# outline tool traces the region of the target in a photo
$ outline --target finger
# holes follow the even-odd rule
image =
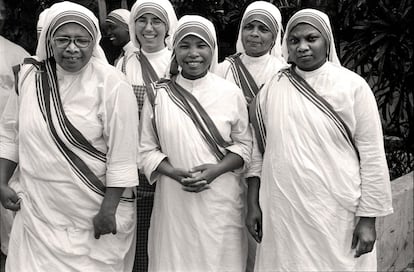
[[[195,180],[197,181],[192,181],[187,183],[186,185],[185,183],[185,186],[192,187],[202,187],[208,184],[206,180],[198,180],[200,181]]]
[[[19,200],[15,202],[10,201],[12,200],[8,200],[6,203],[5,208],[13,211],[17,211],[20,210],[20,200]]]
[[[358,243],[358,235],[357,237],[356,233],[354,233],[352,239],[351,249],[355,249]]]
[[[94,235],[95,239],[99,239],[101,235],[100,231],[99,231],[95,229],[95,231]]]
[[[190,171],[190,173],[200,172],[203,171],[207,169],[207,165],[209,164],[203,164],[192,168]]]
[[[22,198],[19,198],[17,194],[13,191],[13,195],[12,193],[11,196],[8,198],[14,203],[20,203],[21,199]]]
[[[255,240],[259,243],[261,242],[263,234],[262,229],[261,219],[258,219],[257,222],[257,226],[256,224],[257,228],[258,240]]]
[[[209,189],[210,189],[210,186],[208,185],[204,185],[206,186],[199,187],[183,186],[182,188],[184,191],[196,193]]]

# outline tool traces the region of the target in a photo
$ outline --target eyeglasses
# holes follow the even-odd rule
[[[149,24],[156,28],[161,26],[165,24],[164,23],[161,19],[157,18],[151,18],[139,17],[135,22],[138,26],[143,27],[144,27],[148,24]]]
[[[65,37],[56,37],[52,40],[54,40],[56,47],[61,48],[65,48],[72,42],[79,48],[85,48],[89,46],[92,40],[88,38],[84,37],[77,37],[73,38]]]

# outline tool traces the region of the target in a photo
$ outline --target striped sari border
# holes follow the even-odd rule
[[[296,73],[294,65],[292,65],[289,69],[283,70],[282,73],[286,75],[289,80],[298,91],[303,95],[319,109],[330,119],[339,130],[344,137],[348,144],[354,149],[358,156],[359,156],[358,150],[353,140],[351,132],[347,125],[329,103],[329,102],[319,95],[317,93],[300,75]]]
[[[43,71],[40,73],[36,73],[36,89],[37,97],[42,116],[46,123],[50,134],[57,147],[68,162],[72,169],[82,182],[91,190],[99,195],[104,196],[106,188],[103,184],[82,160],[74,152],[69,149],[59,137],[53,123],[50,102],[51,104],[50,96],[53,100],[53,92],[58,95],[57,86],[56,75],[54,71],[55,65],[53,61],[48,60],[44,63],[41,63],[40,67]],[[134,202],[134,197],[130,198],[126,197],[121,197],[121,202]],[[60,108],[56,105],[55,105],[56,111]],[[55,112],[58,116],[62,114]],[[61,120],[58,124],[62,125]],[[52,82],[52,86],[48,85]],[[62,132],[65,129],[61,128]]]

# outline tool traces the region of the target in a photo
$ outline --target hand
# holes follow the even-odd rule
[[[257,203],[253,205],[249,205],[247,214],[246,219],[246,226],[249,232],[256,241],[258,243],[260,243],[262,239],[262,212],[259,203]]]
[[[172,168],[172,175],[171,173],[170,177],[177,181],[181,184],[182,184],[181,180],[187,178],[192,177],[192,175],[189,171],[179,168]]]
[[[16,193],[12,188],[6,185],[7,186],[1,186],[0,189],[0,201],[4,208],[14,211],[16,211],[20,210],[20,200],[21,200]]]
[[[110,233],[115,234],[117,233],[116,226],[116,221],[115,214],[113,213],[108,213],[100,211],[93,219],[94,233],[94,235],[95,239],[99,239],[101,235],[109,234]]]
[[[376,238],[375,221],[376,217],[361,217],[358,223],[355,228],[353,235],[352,243],[351,248],[354,249],[356,248],[356,252],[354,257],[357,258],[364,254],[371,252],[373,249]]]
[[[210,188],[209,184],[218,176],[218,172],[216,168],[218,166],[215,164],[205,164],[194,167],[190,171],[192,177],[181,179],[181,183],[183,186],[183,190],[190,192],[195,192],[197,193],[206,190]]]

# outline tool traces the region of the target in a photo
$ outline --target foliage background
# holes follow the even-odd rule
[[[412,0],[281,0],[268,0],[280,9],[285,25],[292,14],[301,8],[310,7],[324,11],[330,16],[338,52],[344,65],[364,77],[370,84],[376,97],[383,122],[385,144],[388,162],[392,179],[414,170],[414,138],[413,49],[413,5]],[[237,37],[238,25],[244,10],[253,0],[170,0],[173,4],[179,17],[185,14],[198,14],[206,17],[214,23],[218,34],[220,59],[235,52],[235,42]],[[2,35],[9,39],[21,45],[32,54],[36,51],[36,24],[39,13],[44,9],[59,1],[49,0],[5,0],[8,11],[8,16]],[[89,8],[98,16],[98,1],[105,1],[108,11],[121,7],[121,0],[71,0]],[[118,54],[120,48],[113,48],[105,36],[101,44],[107,54],[108,59],[112,61]],[[126,0],[129,9],[134,4],[135,0]]]

